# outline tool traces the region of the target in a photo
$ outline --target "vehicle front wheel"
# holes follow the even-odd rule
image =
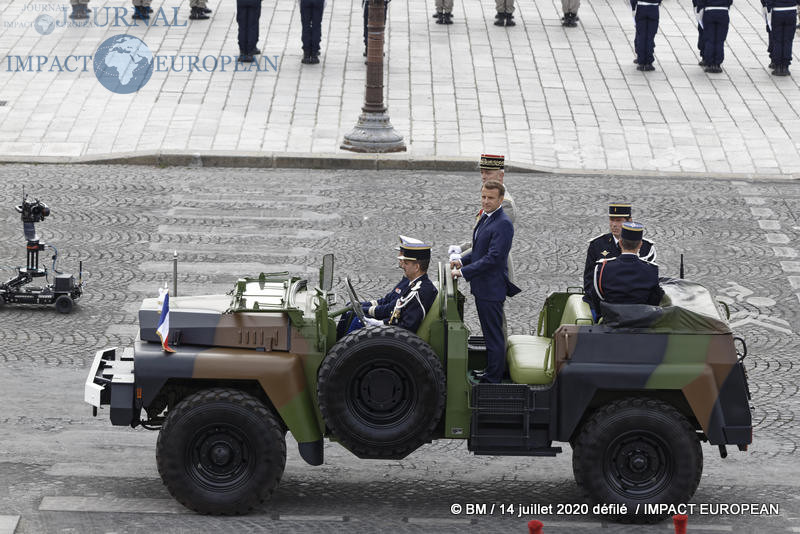
[[[702,452],[697,434],[686,418],[670,405],[658,400],[646,398],[627,398],[612,402],[595,412],[584,425],[575,441],[573,453],[573,470],[576,481],[594,504],[626,504],[627,514],[613,513],[607,516],[611,520],[629,523],[651,523],[663,519],[667,514],[646,514],[643,505],[637,513],[637,505],[686,503],[691,499],[699,483],[703,465]]]
[[[68,314],[72,311],[74,303],[72,298],[68,295],[60,295],[55,301],[55,309],[60,313],[64,314]]]
[[[169,412],[158,438],[156,455],[158,468],[163,482],[171,494],[186,507],[203,514],[222,515],[244,514],[270,497],[280,481],[285,467],[286,449],[284,434],[276,417],[264,404],[251,395],[235,389],[213,388],[190,395]]]

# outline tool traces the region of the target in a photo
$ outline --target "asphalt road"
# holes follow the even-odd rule
[[[0,314],[0,533],[79,532],[303,532],[314,531],[349,532],[525,532],[527,519],[543,519],[546,532],[669,532],[669,523],[642,528],[610,524],[590,513],[566,513],[584,501],[572,477],[569,444],[558,458],[476,457],[467,452],[465,443],[441,441],[426,446],[402,461],[360,461],[336,444],[326,444],[326,464],[317,468],[305,464],[290,441],[286,473],[270,504],[243,518],[210,518],[188,513],[172,500],[157,475],[154,456],[155,432],[112,427],[105,417],[92,418],[89,406],[83,403],[83,383],[94,351],[108,346],[128,346],[137,333],[136,314],[141,298],[157,295],[157,288],[170,279],[173,250],[180,257],[179,294],[224,293],[238,276],[284,270],[315,277],[324,252],[337,254],[337,284],[348,274],[361,294],[379,296],[400,279],[393,248],[400,233],[434,242],[434,261],[445,261],[447,245],[465,240],[479,203],[478,176],[424,172],[381,172],[14,165],[0,167],[0,266],[6,279],[25,261],[21,220],[14,210],[23,189],[51,205],[53,215],[36,227],[43,241],[59,248],[59,269],[75,272],[79,258],[85,262],[85,293],[71,315],[60,315],[50,308],[4,306]],[[793,245],[800,237],[800,184],[788,181],[540,175],[508,176],[506,182],[519,208],[514,247],[517,282],[524,291],[506,304],[510,330],[524,334],[534,325],[546,294],[580,284],[587,240],[606,230],[605,206],[609,201],[628,200],[656,246],[662,275],[678,276],[679,255],[684,253],[687,277],[703,283],[730,306],[734,329],[748,341],[747,367],[754,399],[754,444],[747,453],[732,451],[726,460],[706,444],[704,476],[692,502],[699,508],[689,519],[689,532],[800,532],[798,446],[798,373],[795,361],[800,339],[800,263]],[[755,515],[723,512],[718,505],[777,504],[779,514]],[[466,514],[467,504],[488,504],[487,513]],[[475,308],[467,304],[467,323],[477,331]],[[548,515],[539,507],[552,504],[563,512]],[[450,513],[454,503],[465,507],[460,514]],[[708,514],[699,514],[700,505],[711,505]]]

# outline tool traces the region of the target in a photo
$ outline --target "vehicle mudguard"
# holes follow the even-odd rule
[[[570,325],[559,328],[554,337],[558,373],[557,378],[559,395],[557,440],[569,440],[598,391],[681,391],[699,424],[712,444],[745,444],[751,441],[751,421],[745,376],[738,362],[731,334],[705,335],[687,335],[615,330],[600,326],[582,326]]]
[[[273,352],[225,348],[181,346],[173,353],[165,353],[159,344],[142,342],[137,342],[134,349],[136,388],[141,390],[141,402],[144,407],[149,406],[169,379],[193,379],[257,381],[298,443],[318,442],[322,437],[313,406],[311,392],[307,389],[302,356],[288,352]]]

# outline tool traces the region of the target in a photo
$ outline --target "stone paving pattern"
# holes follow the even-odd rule
[[[178,532],[259,531],[302,532],[461,532],[469,523],[435,524],[436,520],[467,519],[449,514],[451,503],[581,503],[582,497],[572,478],[570,446],[556,458],[473,457],[461,441],[437,441],[401,461],[364,463],[334,443],[326,443],[326,465],[308,467],[289,443],[287,470],[273,500],[252,515],[236,519],[167,514],[112,514],[39,510],[44,497],[156,499],[165,508],[173,503],[154,471],[155,432],[111,427],[105,412],[95,419],[83,401],[83,380],[94,351],[109,346],[128,346],[136,335],[138,304],[170,278],[173,250],[180,255],[179,294],[223,293],[238,276],[283,270],[315,277],[323,253],[336,253],[338,291],[345,275],[352,276],[356,289],[365,296],[380,296],[400,278],[393,248],[400,232],[433,241],[435,262],[444,260],[447,244],[463,241],[478,204],[476,173],[263,170],[97,166],[0,165],[0,175],[14,179],[0,188],[0,264],[4,277],[25,259],[20,217],[11,207],[19,201],[22,186],[52,206],[52,216],[36,227],[43,241],[59,247],[61,270],[74,271],[80,258],[86,265],[86,292],[71,315],[58,315],[54,310],[11,305],[0,308],[0,394],[4,408],[0,421],[0,515],[22,516],[16,532]],[[687,276],[730,298],[732,314],[744,314],[746,322],[734,330],[746,338],[750,353],[746,361],[753,395],[755,434],[750,452],[729,451],[729,459],[720,460],[716,450],[704,445],[705,471],[693,503],[781,503],[781,517],[693,516],[691,532],[722,531],[786,532],[800,526],[796,456],[800,435],[796,356],[800,342],[799,282],[783,265],[800,247],[800,188],[793,182],[508,174],[506,182],[519,208],[514,247],[518,283],[524,291],[506,305],[511,332],[528,333],[547,293],[580,284],[587,240],[607,230],[604,205],[624,191],[657,247],[662,275],[678,276],[679,254],[684,253]],[[553,532],[596,532],[601,522],[595,516],[546,516],[546,524],[570,522]],[[523,532],[526,518],[473,517],[480,532]],[[666,532],[667,524],[639,527],[603,524],[611,533],[632,534]],[[468,299],[465,319],[472,330],[479,330],[473,303]],[[300,519],[296,516],[347,516],[347,521]]]
[[[489,0],[456,1],[453,26],[436,25],[433,20],[434,0],[406,0],[391,3],[387,37],[387,101],[393,125],[406,138],[409,158],[475,157],[482,152],[504,153],[514,163],[557,169],[666,171],[800,175],[800,92],[795,78],[769,75],[765,28],[759,0],[738,0],[733,4],[723,74],[706,74],[697,64],[695,18],[689,1],[664,0],[656,43],[656,72],[644,73],[634,70],[632,43],[634,26],[627,1],[594,0],[582,3],[578,28],[561,28],[559,1],[517,1],[516,28],[493,27],[494,4]],[[6,56],[93,54],[104,39],[124,32],[142,38],[156,55],[233,55],[238,52],[234,3],[212,0],[213,18],[209,21],[188,21],[188,1],[154,2],[172,17],[172,9],[179,7],[179,27],[116,27],[104,25],[104,9],[127,4],[108,0],[92,0],[100,26],[59,28],[43,37],[33,28],[37,2],[10,0],[0,5],[0,102],[0,157],[88,156],[169,150],[197,153],[223,152],[336,154],[343,137],[355,125],[363,101],[365,72],[360,0],[329,0],[323,19],[322,64],[302,66],[298,2],[277,0],[263,1],[260,45],[265,55],[279,57],[278,72],[157,72],[137,95],[114,95],[98,83],[91,68],[81,73],[7,72]]]

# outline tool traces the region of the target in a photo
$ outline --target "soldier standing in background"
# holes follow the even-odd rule
[[[790,76],[789,67],[792,57],[792,45],[795,33],[797,20],[797,0],[765,0],[767,10],[767,19],[770,43],[770,51],[771,65],[774,69],[771,73],[776,76]]]
[[[452,24],[452,16],[453,0],[436,0],[436,11],[434,15],[437,24]]]
[[[254,61],[256,55],[262,52],[257,48],[257,44],[259,37],[259,23],[261,11],[261,0],[237,0],[237,5],[236,18],[238,26],[238,42],[240,53],[238,59],[239,62],[250,63]]]
[[[150,6],[151,4],[151,0],[132,0],[134,11],[132,18],[142,20],[148,20],[153,10]]]
[[[697,0],[698,13],[702,22],[705,44],[704,60],[706,64],[705,72],[714,73],[722,73],[721,65],[724,60],[724,48],[729,26],[729,9],[733,0]]]
[[[562,26],[569,27],[576,27],[578,19],[577,13],[580,6],[580,0],[561,0],[562,6],[563,16],[561,20]]]
[[[515,26],[515,23],[513,19],[514,5],[514,0],[496,0],[496,13],[494,25],[499,26]]]
[[[89,18],[90,9],[88,8],[88,4],[89,0],[71,0],[72,11],[69,18],[73,20],[84,20]]]
[[[207,3],[206,0],[190,0],[191,13],[189,17],[190,20],[204,20],[209,19],[208,14],[212,12],[212,10],[206,7]]]
[[[636,28],[634,44],[636,52],[637,71],[651,71],[655,70],[652,64],[654,60],[654,39],[658,29],[660,0],[647,1],[637,0],[631,0],[631,5],[633,12]]]
[[[321,24],[324,8],[324,0],[300,0],[300,10],[302,29],[302,38],[304,57],[300,62],[304,64],[319,64],[321,33]]]

